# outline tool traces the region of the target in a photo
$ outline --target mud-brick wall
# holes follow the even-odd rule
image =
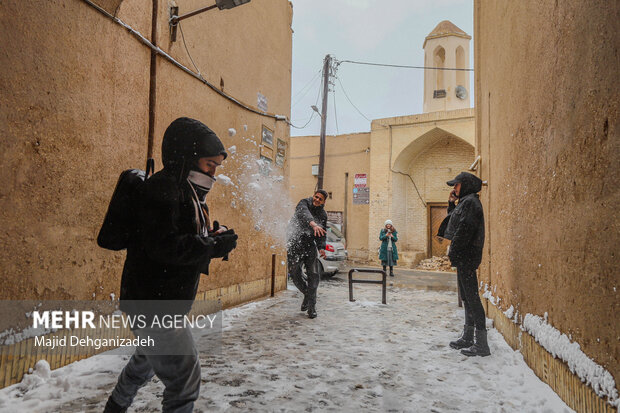
[[[620,303],[620,272],[618,268],[620,237],[620,204],[619,71],[620,2],[564,0],[529,1],[495,2],[477,1],[475,7],[475,25],[477,148],[481,155],[481,177],[490,183],[482,192],[487,224],[487,239],[480,276],[500,301],[499,306],[503,311],[512,305],[522,314],[548,315],[549,323],[578,343],[586,354],[605,368],[620,382]]]
[[[149,113],[150,50],[124,29],[81,0],[33,1],[3,1],[0,14],[0,30],[4,45],[0,54],[0,230],[0,269],[3,281],[0,299],[109,299],[111,293],[118,295],[124,252],[115,253],[97,248],[95,239],[119,173],[126,168],[145,168]],[[258,92],[267,97],[267,111],[289,117],[291,73],[292,7],[287,0],[255,1],[228,11],[213,10],[182,21],[187,51],[179,30],[177,42],[169,41],[169,2],[160,0],[157,12],[157,46],[194,71],[188,50],[202,75],[223,91],[256,108]],[[261,129],[264,125],[274,131],[274,145],[278,137],[288,143],[289,135],[286,123],[248,112],[219,95],[199,81],[158,56],[157,67],[154,143],[156,170],[161,169],[161,139],[168,124],[179,116],[191,116],[204,122],[220,135],[227,148],[236,145],[236,154],[230,156],[221,171],[236,182],[251,173],[260,154]],[[280,244],[257,225],[252,205],[240,198],[243,191],[218,181],[208,200],[213,217],[235,228],[240,235],[239,246],[226,263],[216,262],[200,287],[202,291],[268,278],[271,273],[271,253],[277,252],[279,265],[284,254]],[[115,15],[147,38],[151,38],[152,0],[123,0]],[[203,1],[178,0],[179,12],[185,13],[205,6]],[[286,176],[287,161],[282,167],[274,167],[272,175]],[[277,274],[284,277],[284,265],[277,266]],[[229,127],[238,130],[236,136],[228,136]],[[113,10],[110,0],[101,4]]]

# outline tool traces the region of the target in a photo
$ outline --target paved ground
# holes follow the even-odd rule
[[[196,412],[309,412],[313,411],[362,412],[571,412],[550,388],[539,380],[525,364],[520,354],[513,351],[495,329],[488,330],[492,356],[484,358],[467,358],[446,345],[458,334],[463,322],[462,310],[457,309],[455,292],[403,288],[399,285],[420,285],[422,278],[438,275],[399,273],[388,290],[388,305],[380,304],[380,287],[373,285],[355,285],[356,302],[348,303],[348,288],[342,276],[321,283],[318,302],[319,318],[311,320],[298,310],[302,295],[292,287],[272,298],[225,311],[221,353],[214,353],[207,342],[198,338],[197,345],[201,355],[202,373],[201,395],[195,406]],[[127,357],[119,356],[96,356],[51,372],[41,371],[27,376],[22,383],[0,390],[0,412],[100,412]],[[160,411],[163,385],[155,379],[140,390],[130,412]],[[443,283],[449,291],[454,275],[439,275],[438,285]]]

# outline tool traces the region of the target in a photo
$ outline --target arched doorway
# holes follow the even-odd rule
[[[462,171],[468,168],[474,157],[474,147],[464,139],[445,130],[437,127],[415,139],[397,155],[393,166],[392,179],[392,219],[399,232],[399,245],[404,254],[428,257],[434,251],[432,241],[434,235],[431,231],[445,212],[449,190],[446,182]],[[435,250],[438,254],[442,252],[442,245],[438,244]]]

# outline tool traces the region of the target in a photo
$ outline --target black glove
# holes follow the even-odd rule
[[[234,232],[234,230],[230,229],[223,233],[212,237],[214,242],[213,247],[213,258],[220,258],[224,257],[231,251],[236,248],[238,236]]]
[[[224,226],[221,226],[217,220],[215,221],[214,221],[212,226],[213,228],[208,233],[210,237],[213,237],[217,235],[215,233],[222,228],[226,230],[228,229]]]

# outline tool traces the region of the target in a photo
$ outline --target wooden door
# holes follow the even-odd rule
[[[447,203],[428,203],[428,208],[429,248],[428,247],[429,257],[436,256],[445,256],[450,241],[446,239],[441,238],[436,235],[440,225],[443,220],[447,215]]]

